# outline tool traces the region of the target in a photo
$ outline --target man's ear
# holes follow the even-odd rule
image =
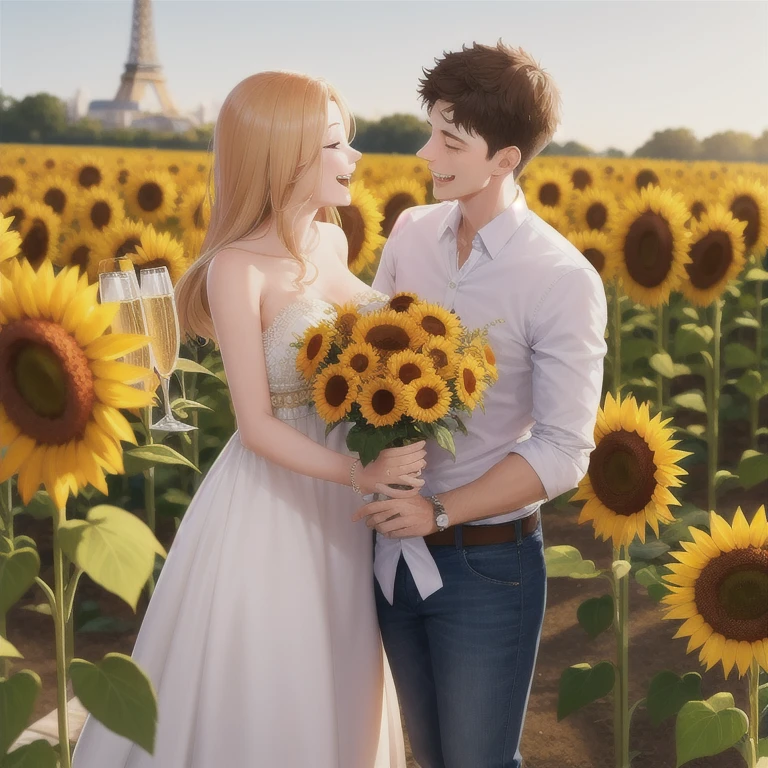
[[[521,161],[522,156],[518,147],[513,145],[499,150],[499,160],[497,169],[494,175],[505,175],[512,172],[517,168]]]

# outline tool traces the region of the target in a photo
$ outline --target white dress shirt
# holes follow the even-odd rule
[[[528,208],[520,186],[514,202],[476,233],[468,259],[459,269],[456,239],[461,216],[457,201],[408,208],[400,215],[384,247],[373,288],[390,296],[400,291],[413,292],[421,298],[453,310],[469,330],[497,322],[488,328],[489,340],[495,355],[500,379],[484,392],[485,413],[477,407],[465,421],[469,435],[455,433],[456,459],[433,441],[428,441],[422,496],[443,493],[474,481],[512,452],[523,456],[539,476],[549,500],[577,486],[587,470],[590,453],[594,448],[594,428],[602,390],[607,312],[604,286],[598,273],[575,246]],[[423,537],[389,538],[376,534],[374,571],[385,597],[392,605],[396,569],[402,553],[423,599],[443,586],[439,571]],[[527,516],[541,505],[543,500],[501,515],[466,524],[496,524]]]

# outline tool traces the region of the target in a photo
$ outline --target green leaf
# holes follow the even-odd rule
[[[751,282],[764,281],[768,280],[768,271],[764,270],[760,268],[752,268],[746,272],[743,278],[744,282]]]
[[[171,402],[171,407],[174,412],[183,418],[188,418],[188,410],[203,410],[212,411],[212,408],[197,401],[183,398],[177,398]]]
[[[22,670],[6,680],[0,679],[0,723],[2,727],[0,731],[0,755],[5,755],[10,747],[26,728],[34,709],[34,705],[42,686],[40,678],[36,673],[30,670]]]
[[[81,659],[73,659],[70,666],[70,675],[75,695],[92,715],[112,731],[138,744],[151,754],[154,750],[157,721],[157,698],[150,678],[130,657],[119,653],[108,653],[97,665]]]
[[[759,739],[757,746],[757,758],[768,758],[768,737]],[[760,763],[758,763],[758,768],[760,767]]]
[[[629,550],[629,554],[632,561],[642,560],[643,561],[650,561],[655,559],[671,549],[666,543],[658,539],[649,539],[644,543],[640,542],[637,538],[630,543]]]
[[[191,468],[200,474],[200,470],[190,461],[185,457],[167,445],[157,443],[132,448],[124,451],[124,459],[129,457],[134,466],[139,467],[139,471],[160,464],[169,464],[182,465]],[[127,469],[126,464],[126,474],[128,474]]]
[[[456,457],[456,452],[454,440],[452,434],[445,426],[437,424],[435,427],[435,437],[438,445],[451,453],[454,458]]]
[[[727,470],[717,470],[715,474],[714,481],[715,489],[720,490],[723,485],[732,480],[737,481],[739,480],[738,476]]]
[[[756,370],[748,370],[743,373],[735,383],[737,389],[751,399],[758,399],[768,394],[768,381],[763,383],[760,372]]]
[[[758,709],[759,713],[764,714],[766,709],[768,709],[768,682],[759,686],[758,691]]]
[[[735,745],[748,730],[748,720],[746,714],[739,709],[733,707],[733,696],[729,693],[718,693],[706,701],[689,701],[680,710],[676,723],[677,768],[695,758],[717,755]]]
[[[56,512],[55,504],[45,491],[38,491],[32,498],[29,504],[25,505],[24,512],[39,520],[46,519],[54,516]]]
[[[726,345],[724,349],[724,361],[726,369],[741,368],[747,368],[753,365],[756,360],[755,352],[741,343],[733,342]]]
[[[683,393],[672,398],[671,398],[674,403],[680,407],[703,413],[707,413],[707,407],[702,392],[697,390]]]
[[[668,353],[657,353],[652,356],[649,361],[649,366],[664,377],[671,379],[675,377],[689,374],[691,370],[689,366],[674,363],[671,357]]]
[[[557,720],[560,721],[570,714],[595,701],[609,694],[613,688],[615,679],[615,670],[614,665],[608,662],[600,662],[594,668],[586,662],[572,666],[563,671],[559,683],[559,689],[557,713]]]
[[[735,326],[740,327],[752,328],[755,329],[760,327],[759,324],[755,318],[743,316],[738,317],[734,318],[733,323]]]
[[[581,603],[577,611],[577,619],[580,625],[587,633],[592,640],[600,634],[610,628],[613,623],[614,611],[614,601],[612,595],[604,595],[598,598],[590,598]]]
[[[0,761],[0,768],[58,768],[59,762],[57,754],[53,746],[46,739],[39,739],[13,751]]]
[[[657,344],[653,340],[644,338],[631,338],[626,340],[622,339],[621,350],[622,363],[629,365],[637,360],[650,358],[657,350]]]
[[[88,511],[86,520],[68,520],[61,523],[60,536],[61,546],[68,558],[84,571],[94,581],[127,602],[135,612],[139,596],[152,571],[156,553],[166,558],[166,552],[149,527],[135,515],[110,505],[98,505]]]
[[[42,615],[52,616],[52,613],[50,603],[44,603],[33,605],[26,605],[21,607],[21,610],[25,610],[31,612],[38,613]]]
[[[687,701],[701,700],[701,675],[695,672],[690,672],[681,677],[671,671],[665,670],[656,675],[650,683],[647,697],[646,708],[653,725],[657,727],[666,719],[677,714]]]
[[[652,584],[647,587],[649,597],[656,603],[660,603],[664,596],[672,592],[663,584]]]
[[[714,335],[713,329],[709,326],[702,326],[692,323],[687,323],[680,326],[675,333],[674,338],[674,350],[676,358],[683,358],[702,351],[708,348]]]
[[[631,564],[628,560],[619,559],[612,562],[612,570],[614,577],[617,581],[625,577],[630,572]]]
[[[34,583],[40,569],[40,559],[36,549],[26,547],[8,552],[0,552],[0,613],[6,614],[11,606],[15,604]]]
[[[187,358],[179,357],[175,370],[176,371],[181,371],[187,373],[197,373],[211,376],[215,378],[216,377],[216,373],[196,362]]]
[[[595,568],[594,562],[590,560],[583,560],[579,550],[569,545],[547,546],[544,551],[547,577],[594,578],[600,575],[601,571]]]
[[[17,650],[13,644],[4,637],[0,636],[0,658],[23,658],[23,655]]]
[[[750,450],[746,450],[742,455],[737,471],[741,484],[745,489],[749,489],[768,479],[768,454],[762,454],[756,451]]]
[[[160,498],[165,502],[187,507],[191,501],[190,495],[186,492],[177,488],[168,488],[162,495]]]

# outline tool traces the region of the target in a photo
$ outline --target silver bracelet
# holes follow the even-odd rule
[[[360,458],[356,458],[350,468],[350,476],[352,489],[357,493],[362,495],[362,491],[360,487],[356,482],[355,475],[355,471],[357,466],[360,462]]]

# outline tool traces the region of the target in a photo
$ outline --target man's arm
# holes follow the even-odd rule
[[[529,327],[533,369],[533,417],[536,423],[531,431],[531,438],[516,445],[508,455],[477,480],[459,488],[438,495],[445,507],[452,524],[478,520],[515,510],[541,499],[552,499],[577,486],[587,471],[590,453],[594,448],[594,427],[602,393],[603,361],[607,348],[605,338],[607,311],[604,287],[598,275],[588,268],[578,268],[558,278],[539,303]]]
[[[403,211],[396,221],[384,245],[376,275],[370,287],[390,297],[396,293],[396,272],[398,241],[399,235],[405,223],[407,211]]]

